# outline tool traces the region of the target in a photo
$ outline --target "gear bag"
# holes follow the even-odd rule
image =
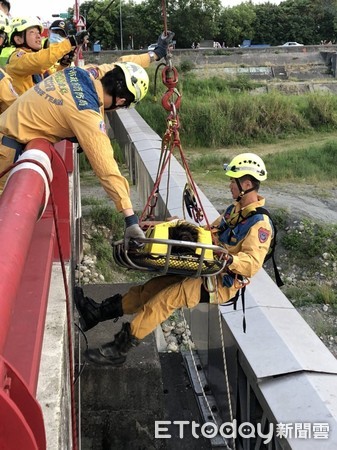
[[[277,229],[268,210],[262,207],[258,207],[246,217],[250,217],[256,214],[263,214],[269,217],[274,231],[271,241],[270,247],[268,252],[264,259],[264,263],[271,259],[273,264],[274,271],[275,277],[275,281],[278,287],[284,286],[284,284],[279,273],[275,259],[275,250],[277,242]],[[246,284],[243,285],[236,293],[234,297],[223,305],[226,306],[233,305],[235,311],[237,308],[237,303],[241,294],[243,317],[243,328],[244,334],[246,331],[245,306],[245,296]],[[244,278],[240,275],[237,275],[237,278],[243,282]]]

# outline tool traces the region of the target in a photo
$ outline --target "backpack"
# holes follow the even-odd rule
[[[277,229],[274,223],[268,210],[262,207],[258,207],[247,216],[248,217],[254,216],[256,214],[263,214],[269,217],[274,231],[271,241],[270,247],[264,259],[264,263],[271,259],[273,263],[273,265],[275,276],[275,280],[278,287],[280,287],[284,285],[279,273],[275,259],[275,250],[277,242],[276,238],[277,236]],[[238,300],[241,294],[243,317],[243,328],[244,334],[246,331],[245,306],[245,293],[246,287],[245,285],[236,292],[234,297],[227,302],[222,305],[226,306],[229,305],[233,305],[235,311],[236,309]]]
[[[271,221],[274,232],[271,241],[270,247],[268,252],[266,256],[265,255],[264,263],[271,259],[273,264],[274,271],[275,277],[275,281],[278,287],[280,287],[284,285],[284,284],[280,276],[275,259],[275,251],[277,243],[277,229],[268,210],[262,207],[257,207],[255,211],[254,210],[250,216],[257,214],[263,214],[269,217],[270,221]]]

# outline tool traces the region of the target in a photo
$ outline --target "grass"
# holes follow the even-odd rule
[[[106,203],[105,200],[94,197],[82,197],[81,202],[82,206],[102,206]],[[95,185],[97,184],[97,180],[96,179]],[[89,179],[92,180],[92,177]],[[82,181],[83,183],[83,180]]]
[[[189,73],[184,73],[179,83],[179,90],[183,97],[180,113],[181,140],[183,145],[190,148],[201,147],[209,148],[263,144],[268,144],[292,137],[300,137],[304,135],[330,132],[334,132],[337,124],[337,97],[329,93],[307,93],[303,94],[291,93],[285,94],[274,90],[266,94],[253,94],[255,89],[262,85],[242,76],[228,80],[212,77],[205,79],[197,78]],[[140,113],[149,124],[161,136],[165,131],[167,113],[158,102],[154,103],[150,94],[137,108]],[[157,94],[158,100],[164,91],[161,85]]]
[[[326,140],[322,139],[322,143],[317,143],[311,146],[307,138],[306,144],[301,143],[298,148],[294,147],[288,150],[278,151],[274,151],[270,154],[261,154],[264,160],[268,171],[268,180],[266,185],[278,182],[283,182],[301,184],[323,185],[328,186],[335,185],[337,181],[337,139]],[[189,154],[189,168],[196,174],[198,180],[198,174],[207,179],[210,183],[219,181],[223,182],[224,177],[223,164],[229,162],[233,153],[233,147],[230,152],[213,150],[213,152]],[[248,152],[256,152],[254,148],[237,149],[235,153]],[[283,147],[287,147],[286,143]]]
[[[91,219],[94,225],[99,226],[103,226],[109,229],[112,233],[116,240],[121,239],[123,234],[124,220],[122,214],[118,213],[113,207],[106,205],[95,205],[91,208],[90,215]]]

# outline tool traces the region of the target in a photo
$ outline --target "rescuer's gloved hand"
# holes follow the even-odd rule
[[[72,63],[75,52],[73,51],[70,52],[62,57],[59,61],[59,62],[62,66],[67,67]]]
[[[172,43],[173,38],[175,34],[174,32],[168,31],[166,36],[164,32],[160,35],[158,39],[156,48],[152,51],[157,55],[158,59],[159,60],[164,57],[166,56],[169,45]]]
[[[140,227],[138,222],[138,218],[134,213],[133,215],[125,218],[125,223],[126,227],[124,237],[124,241],[125,249],[128,250],[130,242],[130,238],[131,239],[137,242],[137,239],[141,238],[145,238],[145,235],[143,231]],[[144,245],[141,243],[139,243],[139,245]]]
[[[71,45],[76,47],[81,45],[86,44],[89,42],[89,32],[85,30],[83,30],[79,32],[74,36],[74,35],[68,37],[71,43]]]

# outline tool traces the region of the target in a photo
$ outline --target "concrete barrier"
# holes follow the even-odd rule
[[[266,427],[273,425],[275,430],[282,423],[288,425],[282,439],[274,433],[271,448],[286,449],[333,449],[337,440],[337,404],[335,400],[337,389],[337,361],[263,269],[253,278],[246,292],[247,303],[246,310],[247,332],[243,333],[241,307],[235,312],[228,306],[219,307],[211,305],[200,305],[188,313],[193,337],[200,351],[202,362],[208,374],[208,380],[219,405],[224,419],[228,419],[227,393],[225,388],[219,326],[223,327],[230,380],[230,394],[236,419],[241,422],[249,421],[254,425],[261,423]],[[141,199],[145,203],[155,180],[160,153],[160,139],[146,124],[135,110],[122,110],[109,116],[117,140],[122,144],[133,180]],[[182,216],[182,196],[185,183],[184,171],[173,155],[170,174],[170,196],[167,207],[170,215]],[[206,213],[211,221],[219,215],[203,193],[199,191]],[[164,210],[164,200],[166,196],[166,181],[160,191],[159,216]],[[259,439],[252,438],[249,443],[261,448]],[[241,441],[243,448],[248,448],[246,439]]]

